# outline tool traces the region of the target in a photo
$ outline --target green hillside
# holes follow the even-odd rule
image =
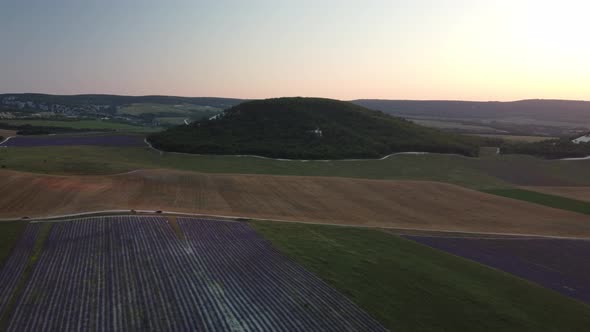
[[[281,98],[246,102],[231,108],[217,119],[197,121],[189,126],[179,126],[149,136],[149,141],[157,148],[168,151],[202,154],[249,154],[276,158],[311,159],[374,158],[398,152],[420,151],[442,153],[455,153],[474,157],[478,152],[478,140],[458,135],[445,133],[416,125],[408,121],[390,116],[378,111],[372,111],[350,103],[326,99],[302,98]]]

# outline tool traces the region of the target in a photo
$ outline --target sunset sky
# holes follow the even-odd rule
[[[62,94],[103,93],[138,95],[155,94],[257,98],[285,96],[319,96],[346,100],[364,98],[406,99],[515,100],[533,98],[590,100],[590,5],[588,1],[470,0],[425,1],[365,0],[220,0],[212,1],[182,0],[166,1],[136,0],[0,0],[0,93],[33,92]]]

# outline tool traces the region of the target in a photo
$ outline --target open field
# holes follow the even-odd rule
[[[179,117],[193,115],[214,113],[222,111],[221,109],[209,106],[205,106],[189,104],[180,104],[174,105],[142,103],[137,103],[119,109],[119,113],[138,116],[145,114],[157,114],[161,113],[168,114],[177,114]]]
[[[590,202],[578,200],[579,199],[565,197],[560,193],[565,190],[561,187],[556,187],[556,190],[552,190],[551,187],[543,187],[545,188],[550,188],[544,191],[535,189],[538,187],[528,187],[532,190],[520,189],[500,189],[488,190],[485,192],[496,195],[520,200],[542,205],[584,214],[590,214]],[[584,191],[585,187],[580,187],[580,190],[575,190],[573,191],[579,193]]]
[[[518,142],[531,143],[543,141],[552,139],[556,139],[556,137],[538,136],[524,136],[512,135],[492,134],[472,134],[475,136],[493,138],[501,139],[508,142]]]
[[[521,186],[590,186],[590,177],[588,173],[590,161],[559,161],[543,160],[528,156],[500,156],[482,159],[448,155],[400,155],[391,157],[385,160],[288,162],[250,157],[185,155],[169,153],[162,154],[148,148],[104,147],[89,146],[83,147],[64,146],[20,149],[0,149],[0,164],[10,169],[40,173],[59,174],[112,174],[147,168],[165,168],[212,173],[267,174],[280,175],[326,176],[378,179],[403,179],[447,182],[477,189],[508,188],[514,185]]]
[[[104,217],[50,224],[50,230],[36,261],[25,276],[21,275],[33,250],[38,225],[30,225],[17,256],[21,259],[20,269],[1,270],[26,280],[22,288],[7,287],[5,282],[0,283],[16,300],[5,312],[3,323],[7,331],[75,330],[116,331],[120,330],[201,331],[386,331],[382,326],[345,297],[277,251],[246,224],[213,220],[178,218],[177,222],[184,236],[180,239],[164,217]]]
[[[72,128],[76,129],[99,130],[110,130],[130,132],[148,132],[158,130],[158,128],[145,127],[104,120],[73,120],[69,121],[49,120],[15,120],[1,119],[0,123],[4,123],[17,126],[23,125],[27,125],[47,127]]]
[[[583,201],[590,206],[590,187],[562,187],[558,186],[550,187],[542,187],[536,186],[534,187],[523,187],[523,189],[543,193],[549,195],[561,196],[564,197],[579,201]]]
[[[562,294],[590,304],[590,245],[590,240],[569,240],[516,238],[479,238],[432,236],[404,236],[404,237],[425,245],[493,267],[539,284]]]
[[[508,274],[380,231],[325,226],[266,222],[252,222],[254,228],[281,251],[346,295],[392,331],[584,331],[590,323],[590,307],[581,303]]]
[[[0,172],[0,187],[4,188],[0,200],[0,218],[11,218],[60,215],[74,213],[122,209],[157,210],[281,220],[315,222],[335,224],[459,231],[530,234],[562,236],[590,237],[590,216],[578,214],[487,194],[443,183],[416,181],[386,181],[317,177],[293,177],[246,175],[219,175],[163,170],[150,170],[112,176],[53,176],[7,171]]]
[[[0,147],[6,147],[10,148],[25,147],[54,146],[84,146],[88,145],[93,146],[144,146],[145,144],[143,136],[136,135],[106,134],[99,135],[54,135],[32,136],[23,136],[13,137],[8,140],[3,142]]]
[[[16,221],[14,222],[10,222],[0,223],[0,265],[1,267],[5,260],[9,255],[11,251],[20,237],[22,233],[25,229],[27,224],[24,222]]]
[[[17,135],[15,130],[12,130],[0,129],[0,137],[4,137],[5,138],[13,136]]]
[[[423,126],[445,130],[461,131],[465,132],[476,133],[501,133],[506,131],[499,130],[492,127],[481,125],[464,124],[464,123],[453,121],[448,121],[428,119],[414,119],[410,118],[409,120],[415,123]]]

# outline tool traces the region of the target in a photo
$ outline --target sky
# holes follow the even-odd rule
[[[546,1],[542,0],[407,0],[223,0],[209,1],[187,0],[0,0],[0,93],[32,92],[62,94],[103,93],[129,95],[149,95],[210,96],[244,98],[264,98],[286,96],[313,96],[348,100],[366,98],[397,99],[490,100],[514,100],[535,98],[590,100],[590,2],[581,0]]]

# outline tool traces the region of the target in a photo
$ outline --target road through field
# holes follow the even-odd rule
[[[444,183],[420,181],[395,181],[313,177],[298,177],[255,175],[207,174],[166,170],[146,170],[112,176],[54,176],[8,171],[0,171],[0,218],[38,217],[95,211],[125,209],[174,211],[181,212],[334,224],[410,228],[437,230],[560,236],[590,237],[590,216],[578,214],[487,194]]]

